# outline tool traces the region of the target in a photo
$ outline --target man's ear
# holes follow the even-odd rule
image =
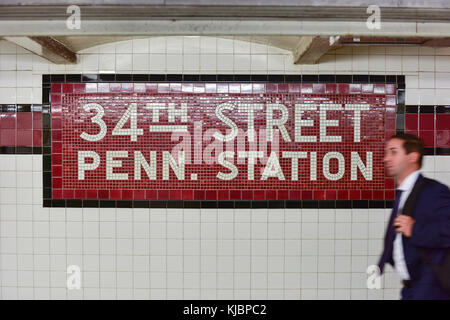
[[[408,157],[411,163],[416,163],[418,164],[420,156],[421,155],[417,152],[410,152],[412,153],[408,154]]]

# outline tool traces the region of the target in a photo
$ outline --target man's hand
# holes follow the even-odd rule
[[[400,215],[395,219],[393,224],[396,229],[396,232],[400,232],[401,233],[406,237],[411,237],[412,233],[413,224],[415,223],[415,220],[409,216],[405,215]]]

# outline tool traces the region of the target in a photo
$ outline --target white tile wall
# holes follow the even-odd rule
[[[278,209],[241,210],[219,209],[108,209],[42,208],[42,157],[38,155],[0,155],[0,299],[271,299],[399,299],[400,279],[388,265],[381,290],[366,290],[367,266],[376,263],[381,251],[385,227],[390,210]],[[406,74],[406,99],[408,104],[450,104],[450,52],[449,48],[346,47],[330,52],[316,65],[293,65],[290,52],[262,44],[212,37],[154,37],[113,43],[80,51],[77,65],[54,65],[4,40],[0,40],[0,103],[41,103],[41,74],[46,73],[88,73],[110,72],[131,73],[271,73]],[[450,184],[449,157],[429,157],[425,158],[424,174]],[[81,290],[66,290],[67,268],[71,264],[80,266],[82,273]]]

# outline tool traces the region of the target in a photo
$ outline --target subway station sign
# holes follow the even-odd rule
[[[383,143],[391,128],[389,114],[395,107],[395,84],[205,83],[90,83],[68,84],[52,84],[52,196],[56,199],[183,199],[219,200],[294,199],[390,199],[391,195],[385,193],[387,179],[383,165]]]

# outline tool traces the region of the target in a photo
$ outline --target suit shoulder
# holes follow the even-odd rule
[[[450,190],[448,186],[436,180],[429,178],[427,178],[428,181],[426,186],[425,189],[427,189],[435,194],[445,194],[449,196],[450,196]]]

